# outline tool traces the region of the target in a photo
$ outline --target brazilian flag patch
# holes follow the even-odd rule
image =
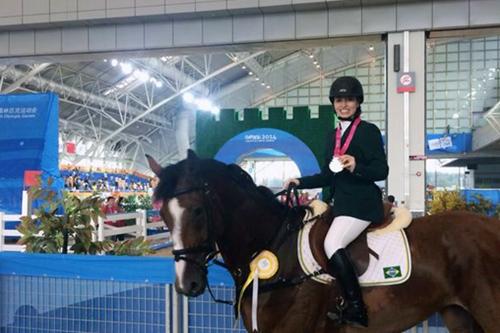
[[[402,275],[400,266],[399,265],[397,266],[393,266],[385,267],[383,268],[384,276],[385,279],[389,279],[394,278],[401,277]]]

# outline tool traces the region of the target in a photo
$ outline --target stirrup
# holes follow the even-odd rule
[[[367,322],[362,322],[361,318],[359,318],[361,321],[351,320],[353,319],[345,316],[347,310],[349,306],[343,297],[337,297],[336,300],[335,310],[327,312],[327,317],[331,320],[337,325],[347,324],[348,325],[359,328],[367,328]]]
[[[343,314],[346,308],[347,308],[347,304],[344,298],[342,297],[337,297],[335,301],[335,310],[333,311],[328,311],[327,313],[327,317],[338,325],[345,323],[343,319]]]

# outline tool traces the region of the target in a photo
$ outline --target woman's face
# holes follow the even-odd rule
[[[336,113],[338,117],[344,118],[348,118],[355,114],[356,111],[359,106],[359,104],[358,100],[354,97],[335,97],[334,99],[333,106]]]

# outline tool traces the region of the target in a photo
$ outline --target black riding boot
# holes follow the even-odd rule
[[[338,249],[328,261],[328,265],[329,273],[335,277],[341,288],[346,304],[337,305],[337,311],[328,313],[329,318],[348,324],[360,325],[366,327],[368,326],[368,319],[360,288],[359,282],[352,263],[349,258],[345,249]]]

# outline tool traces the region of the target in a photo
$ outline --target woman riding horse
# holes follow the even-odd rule
[[[161,215],[172,234],[176,274],[175,286],[178,292],[193,297],[203,293],[207,285],[207,264],[219,251],[234,281],[237,295],[241,296],[241,314],[247,329],[252,331],[252,292],[241,292],[251,272],[250,265],[256,255],[264,250],[273,252],[279,264],[276,274],[264,282],[259,290],[255,317],[258,323],[259,332],[308,333],[353,333],[357,332],[376,333],[400,332],[413,326],[437,312],[442,314],[445,323],[451,333],[500,333],[500,220],[466,212],[451,212],[418,218],[405,230],[410,246],[412,262],[411,276],[404,284],[361,288],[370,320],[367,328],[360,329],[327,319],[327,312],[331,309],[334,296],[338,295],[336,283],[324,284],[304,277],[297,254],[297,236],[304,210],[291,211],[261,191],[241,168],[209,159],[200,159],[190,151],[187,159],[165,168],[160,167],[153,159],[149,158],[151,168],[161,181],[155,191],[156,198],[163,201]],[[323,218],[328,220],[332,214],[326,213]]]
[[[343,307],[337,307],[339,313],[328,313],[331,319],[354,325],[368,326],[368,320],[356,272],[345,248],[373,223],[381,223],[383,219],[383,209],[381,189],[374,182],[386,179],[388,174],[388,167],[380,130],[374,125],[361,119],[361,108],[364,98],[362,85],[356,78],[347,76],[336,79],[331,85],[329,97],[339,122],[335,132],[328,133],[325,144],[327,158],[321,172],[315,175],[289,180],[284,184],[287,189],[292,182],[299,188],[313,188],[330,186],[334,202],[334,217],[324,242],[324,249],[329,259],[328,263],[329,273],[336,278],[343,290],[344,298],[347,302]]]

